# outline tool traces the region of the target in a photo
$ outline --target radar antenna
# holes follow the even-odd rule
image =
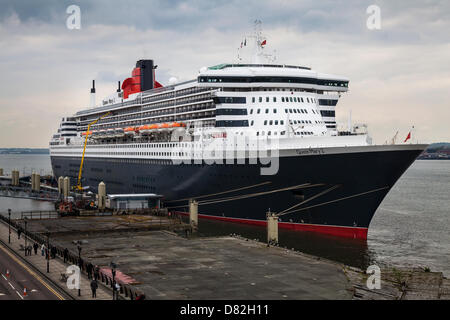
[[[265,53],[265,47],[267,43],[267,38],[263,35],[262,30],[262,24],[261,20],[254,20],[254,30],[253,34],[245,36],[241,42],[240,46],[238,49],[237,57],[237,61],[239,62],[243,61],[241,52],[247,45],[247,39],[253,39],[254,43],[254,50],[252,60],[252,64],[261,64],[265,62],[271,63],[275,62],[277,58],[275,49],[272,53]]]

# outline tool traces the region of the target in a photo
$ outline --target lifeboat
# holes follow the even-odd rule
[[[157,127],[156,131],[160,132],[165,131],[169,130],[168,129],[168,124],[166,123],[162,123],[164,124],[157,124],[158,127]]]
[[[186,124],[179,122],[174,122],[170,125],[174,128],[186,127]]]
[[[100,129],[98,134],[100,138],[101,138],[105,137],[106,133],[106,130],[102,129],[101,131]]]
[[[115,136],[120,138],[121,137],[125,136],[124,135],[124,129],[122,128],[116,128],[115,131]]]
[[[93,131],[88,131],[86,132],[82,132],[82,136],[86,136],[86,133],[88,135],[92,135],[93,133]]]
[[[173,122],[172,125],[172,127],[174,131],[175,132],[179,134],[180,134],[185,130],[186,126],[186,124],[185,123],[177,122]]]
[[[139,132],[144,135],[149,134],[150,132],[150,125],[143,125],[139,127]]]
[[[93,131],[92,138],[94,139],[98,139],[100,136],[100,134],[98,130],[97,131]]]
[[[107,129],[106,132],[106,136],[109,137],[113,137],[115,133],[115,130],[113,129]]]
[[[131,134],[131,136],[135,134],[135,127],[128,127],[124,129],[124,133],[126,136],[130,136]]]

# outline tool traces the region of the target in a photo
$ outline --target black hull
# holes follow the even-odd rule
[[[414,148],[399,148],[390,150],[351,152],[302,156],[290,156],[280,157],[279,171],[276,175],[268,176],[260,175],[260,164],[177,165],[158,163],[154,160],[85,158],[82,183],[95,188],[101,180],[105,182],[108,193],[158,193],[164,196],[165,206],[179,212],[187,212],[187,198],[195,198],[200,201],[259,193],[263,194],[237,200],[206,204],[200,202],[199,212],[210,217],[231,218],[235,221],[250,222],[265,221],[268,210],[279,213],[305,200],[311,200],[295,209],[302,210],[280,217],[284,223],[279,226],[295,229],[316,231],[358,238],[365,238],[371,220],[376,210],[390,189],[423,150],[421,146]],[[53,171],[56,177],[69,175],[73,180],[77,176],[81,158],[51,157]],[[283,191],[275,190],[309,183],[312,186]],[[209,197],[201,197],[255,185],[259,186]]]

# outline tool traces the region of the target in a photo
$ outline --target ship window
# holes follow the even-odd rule
[[[269,125],[273,125],[273,120],[270,120],[269,123]]]
[[[269,102],[270,101],[269,98],[270,97],[266,97],[266,102]]]
[[[262,97],[259,97],[259,102],[262,102]]]
[[[297,103],[297,98],[296,97],[293,98],[295,103],[296,101]]]
[[[252,103],[255,103],[255,97],[252,97]]]
[[[289,109],[289,113],[293,113],[292,109]]]
[[[290,102],[293,102],[293,98],[291,96],[290,98]]]
[[[264,125],[267,125],[267,120],[265,120],[264,123]]]
[[[251,124],[252,127],[254,123],[254,122],[252,119]]]
[[[253,109],[251,109],[250,112],[250,114],[253,114]]]
[[[269,113],[269,109],[266,109],[265,112],[267,115]]]
[[[277,101],[276,97],[273,97],[273,102],[277,102]]]
[[[288,113],[288,109],[285,109],[285,113]]]
[[[285,98],[284,97],[281,98],[283,103],[284,101],[285,103]]]
[[[269,130],[268,135],[271,135],[271,131],[270,132]]]
[[[257,114],[260,114],[260,109],[257,109]]]
[[[273,113],[277,113],[277,109],[274,108],[273,111]]]
[[[280,124],[283,125],[284,125],[284,120],[280,120]]]
[[[277,125],[278,125],[278,120],[275,120],[274,124]]]

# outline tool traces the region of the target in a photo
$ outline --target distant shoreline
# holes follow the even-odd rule
[[[0,148],[0,154],[49,154],[49,149],[45,148]]]

